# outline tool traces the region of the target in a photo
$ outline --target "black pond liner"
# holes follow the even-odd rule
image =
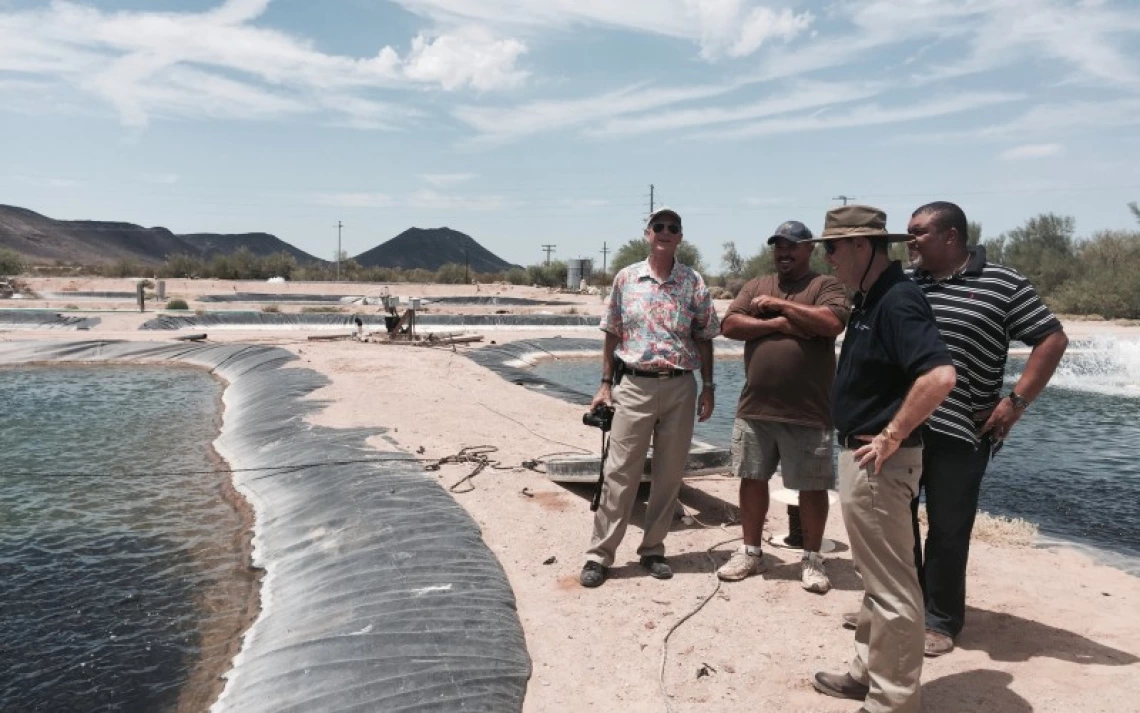
[[[206,329],[270,329],[274,328],[321,329],[354,329],[357,316],[351,313],[320,313],[300,314],[236,311],[214,313],[178,315],[163,314],[142,324],[140,330]],[[601,317],[586,315],[455,315],[417,314],[416,320],[417,328],[453,328],[476,327],[506,329],[555,327],[572,328],[597,327]],[[385,312],[358,315],[367,328],[383,327]]]
[[[512,590],[500,564],[483,542],[474,520],[408,455],[398,451],[377,452],[366,446],[369,430],[324,428],[305,421],[323,405],[305,398],[330,382],[312,369],[285,368],[298,358],[284,349],[259,346],[86,341],[0,343],[0,364],[118,363],[199,366],[226,379],[224,425],[214,446],[234,470],[233,483],[255,509],[253,561],[265,572],[260,591],[261,611],[245,636],[213,713],[370,710],[420,712],[469,711],[492,713],[520,711],[531,668]],[[291,471],[253,469],[317,463],[331,464]],[[330,463],[364,458],[389,459],[381,463]]]
[[[539,300],[528,298],[493,296],[450,296],[446,297],[425,297],[421,298],[424,303],[429,304],[462,305],[498,306],[566,306],[566,302]]]
[[[274,302],[291,303],[295,302],[328,303],[340,303],[345,299],[360,299],[364,296],[359,294],[351,295],[294,294],[250,293],[232,293],[230,294],[204,295],[195,299],[199,302],[208,303]]]
[[[49,292],[41,293],[41,297],[45,299],[55,299],[62,300],[71,298],[84,299],[137,299],[137,291],[71,291],[69,292]]]
[[[49,329],[72,330],[89,330],[101,322],[100,318],[89,317],[67,316],[51,310],[27,309],[0,309],[0,329]]]

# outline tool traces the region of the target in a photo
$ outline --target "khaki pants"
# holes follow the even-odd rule
[[[924,644],[924,606],[913,557],[914,538],[911,522],[910,503],[917,493],[922,470],[922,447],[900,449],[886,462],[878,476],[858,466],[851,449],[841,449],[838,457],[840,500],[855,563],[863,579],[865,591],[855,636],[855,654],[850,663],[850,676],[871,688],[863,706],[870,713],[919,713],[921,700],[920,684]]]
[[[654,455],[652,463],[651,487],[646,512],[642,542],[637,551],[639,556],[664,555],[664,540],[669,531],[691,444],[696,404],[696,381],[691,374],[665,379],[627,375],[613,393],[615,409],[609,452],[605,467],[606,474],[603,497],[595,514],[591,544],[586,558],[606,566],[612,566],[615,553],[626,532],[652,438]]]

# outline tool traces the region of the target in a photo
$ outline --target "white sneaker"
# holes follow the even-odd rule
[[[767,567],[763,561],[763,556],[750,554],[742,547],[732,554],[729,560],[717,570],[717,576],[724,581],[739,581],[753,575],[766,571]]]
[[[802,587],[809,592],[824,594],[830,590],[831,584],[826,572],[824,560],[821,554],[817,552],[805,552],[801,561],[801,577]]]

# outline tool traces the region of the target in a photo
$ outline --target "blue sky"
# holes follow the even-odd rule
[[[931,200],[955,200],[992,236],[1046,210],[1076,216],[1079,233],[1135,227],[1125,203],[1140,199],[1140,17],[1134,0],[843,0],[833,2],[722,0],[83,0],[70,2],[0,0],[0,135],[4,136],[0,200],[59,218],[120,220],[185,232],[270,232],[322,258],[334,256],[337,221],[344,221],[343,246],[353,256],[411,227],[456,227],[510,261],[527,264],[542,260],[541,244],[557,244],[556,258],[591,257],[639,235],[651,182],[660,201],[681,210],[687,235],[715,270],[725,240],[751,255],[781,221],[798,218],[817,231],[836,195],[848,195],[888,210],[890,228],[902,229],[912,208]]]

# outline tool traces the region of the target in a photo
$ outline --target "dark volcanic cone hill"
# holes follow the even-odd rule
[[[431,229],[424,229],[413,227],[374,248],[353,258],[363,267],[421,268],[433,271],[448,263],[461,265],[468,264],[473,271],[483,273],[493,273],[505,271],[515,266],[492,253],[466,234],[446,227]]]

